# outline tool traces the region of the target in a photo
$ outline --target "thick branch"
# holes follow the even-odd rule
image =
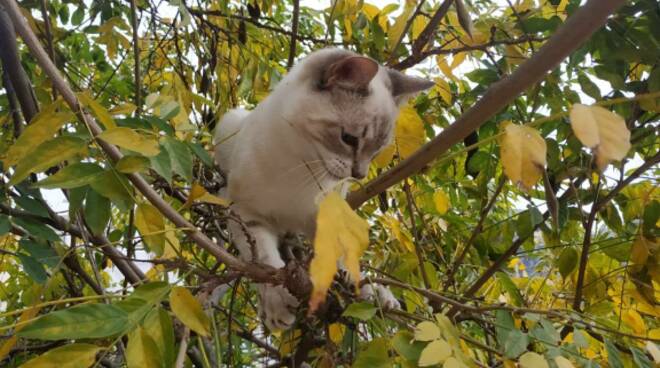
[[[136,116],[140,115],[142,109],[141,96],[141,83],[140,60],[139,38],[138,35],[138,25],[137,12],[136,7],[135,0],[130,0],[131,10],[132,34],[133,42],[134,64],[135,101],[136,109]]]
[[[606,22],[608,16],[623,4],[626,0],[591,0],[566,21],[540,50],[508,77],[492,85],[478,102],[461,116],[456,122],[445,129],[431,141],[422,147],[414,154],[374,180],[361,189],[349,195],[348,200],[352,207],[356,208],[369,199],[409,176],[415,174],[454,145],[460,142],[517,97],[521,93],[542,79],[546,73],[554,68],[585,41]]]
[[[0,57],[2,60],[2,65],[10,80],[15,92],[20,105],[23,116],[27,123],[38,113],[38,108],[36,100],[32,91],[32,87],[29,79],[20,63],[18,49],[13,22],[6,12],[6,4],[0,4]]]
[[[299,0],[294,0],[293,3],[292,26],[289,54],[287,64],[287,69],[291,69],[293,65],[296,53],[297,45],[298,32],[299,18],[300,9],[299,8]]]

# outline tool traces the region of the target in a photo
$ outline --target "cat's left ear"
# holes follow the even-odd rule
[[[336,86],[352,90],[365,90],[378,71],[379,67],[375,61],[369,58],[361,56],[349,56],[334,63],[326,70],[324,78],[325,82],[325,86],[329,87]]]
[[[392,95],[396,102],[400,104],[404,102],[409,98],[414,97],[414,95],[435,85],[434,82],[421,78],[408,76],[396,70],[388,69],[388,75],[391,81]]]

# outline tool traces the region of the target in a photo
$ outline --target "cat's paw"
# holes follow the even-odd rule
[[[400,309],[400,304],[393,294],[390,289],[383,285],[377,284],[371,284],[367,283],[361,287],[360,292],[360,299],[370,301],[376,305],[386,310]]]
[[[286,330],[294,324],[296,317],[295,312],[300,302],[294,296],[289,293],[287,289],[280,285],[276,286],[264,284],[259,284],[258,288],[260,296],[259,313],[262,320],[268,329],[272,331],[277,330]]]

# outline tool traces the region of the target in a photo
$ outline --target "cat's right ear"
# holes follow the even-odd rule
[[[418,93],[435,85],[434,82],[421,78],[406,75],[396,70],[388,69],[388,73],[391,83],[391,89],[392,95],[397,104],[401,104],[405,102],[410,98],[415,96]]]
[[[369,58],[361,56],[350,56],[335,62],[328,67],[324,74],[322,84],[323,88],[334,87],[336,86],[344,89],[355,90],[366,90],[370,82],[374,77],[378,71],[379,66],[375,61]]]

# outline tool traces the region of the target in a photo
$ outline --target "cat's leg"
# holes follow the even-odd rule
[[[242,216],[242,223],[230,219],[229,227],[234,243],[239,250],[243,259],[247,261],[253,261],[269,265],[275,268],[281,268],[285,266],[278,249],[278,235],[266,225]],[[288,329],[295,321],[295,310],[299,304],[298,300],[281,285],[263,284],[257,284],[260,299],[259,308],[259,315],[267,327],[271,330]]]
[[[364,300],[371,301],[377,306],[387,310],[400,309],[400,304],[393,294],[390,289],[383,285],[374,283],[365,283],[360,289],[360,294],[359,299]]]

